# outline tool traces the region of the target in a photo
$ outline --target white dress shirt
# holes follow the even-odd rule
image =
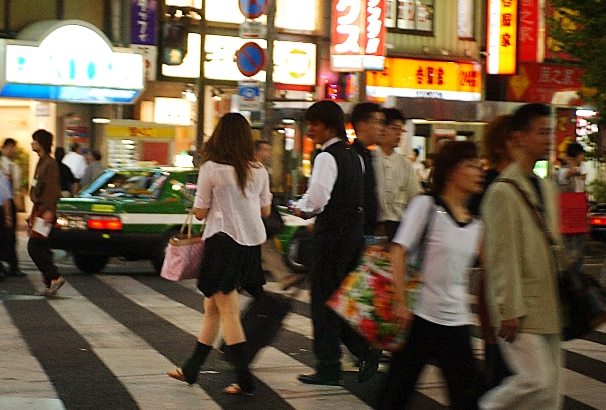
[[[13,197],[13,193],[12,193],[10,184],[8,179],[4,174],[0,173],[0,207],[2,207],[3,203],[8,199],[12,199]],[[1,221],[0,221],[1,224],[3,222]]]
[[[6,156],[0,156],[0,172],[7,176],[10,174],[13,191],[16,191],[20,189],[21,174],[21,170],[19,166],[12,161]]]
[[[77,153],[73,151],[67,154],[66,154],[62,161],[66,165],[70,168],[74,177],[78,179],[78,180],[82,178],[85,172],[87,165],[86,161],[83,155]]]
[[[332,190],[336,181],[338,174],[337,164],[334,156],[326,152],[321,152],[315,157],[312,173],[307,191],[297,203],[296,208],[306,213],[315,215],[321,213],[330,199]],[[340,138],[335,137],[324,143],[321,147],[322,150],[340,141]]]
[[[221,164],[211,161],[206,161],[200,168],[194,204],[196,208],[208,209],[203,236],[204,239],[212,236],[217,233],[222,232],[228,235],[236,242],[245,246],[254,246],[262,244],[266,239],[266,233],[261,216],[261,207],[271,206],[272,196],[269,186],[269,176],[264,166],[251,167],[250,176],[247,181],[244,195],[238,183],[235,170],[231,165]]]
[[[413,197],[421,192],[421,188],[414,168],[412,164],[405,156],[394,151],[390,155],[386,155],[379,146],[372,152],[377,187],[378,207],[378,222],[391,221],[400,221],[402,213],[409,202]]]

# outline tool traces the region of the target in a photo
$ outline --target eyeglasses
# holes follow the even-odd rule
[[[402,126],[396,125],[390,125],[386,127],[394,131],[400,131],[398,132],[402,133],[406,132],[406,128]]]

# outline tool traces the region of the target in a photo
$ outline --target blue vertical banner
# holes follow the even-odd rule
[[[156,45],[157,32],[157,0],[131,0],[131,44],[148,45]]]

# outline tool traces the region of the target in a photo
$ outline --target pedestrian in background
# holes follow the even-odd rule
[[[8,240],[10,233],[13,229],[15,222],[13,218],[14,213],[13,208],[13,196],[10,183],[6,175],[0,173],[0,260],[4,260],[6,255],[10,249],[10,244]],[[0,280],[4,279],[7,274],[2,263],[0,261]]]
[[[386,235],[390,243],[399,225],[402,214],[412,197],[420,193],[421,189],[412,164],[406,157],[395,150],[399,145],[402,134],[405,130],[404,126],[405,120],[401,112],[392,108],[383,110],[385,117],[385,128],[383,136],[379,139],[377,148],[373,151],[373,164],[376,178],[378,205],[378,232]]]
[[[305,218],[316,216],[312,241],[313,257],[310,270],[311,282],[311,312],[314,339],[313,346],[316,360],[314,373],[298,375],[298,380],[306,384],[329,385],[342,385],[341,352],[340,342],[344,343],[351,352],[360,359],[358,382],[368,381],[378,368],[381,351],[370,347],[363,338],[329,308],[325,304],[343,280],[359,263],[364,241],[364,217],[362,207],[365,188],[360,158],[347,142],[344,113],[338,105],[331,101],[321,101],[312,105],[306,112],[307,134],[316,145],[321,145],[322,150],[315,159],[308,189],[295,208],[295,215]],[[360,130],[372,127],[378,130],[383,126],[373,122],[383,122],[383,114],[369,106],[368,118],[360,121],[365,123]]]
[[[484,186],[483,191],[471,197],[469,208],[473,215],[479,216],[479,208],[485,193],[488,188],[498,177],[502,171],[510,165],[513,160],[512,145],[511,115],[503,115],[493,120],[486,125],[482,142],[484,152],[488,161],[488,169],[484,174]],[[495,387],[506,377],[511,374],[506,366],[499,349],[495,332],[490,321],[487,300],[485,271],[481,270],[478,280],[478,314],[480,322],[480,328],[485,345],[485,387],[490,388]]]
[[[425,167],[421,160],[420,159],[420,150],[416,148],[414,148],[411,152],[410,157],[413,167],[415,170],[419,183],[423,184],[422,183],[424,179],[424,173]]]
[[[71,144],[70,149],[71,151],[63,158],[62,162],[69,167],[73,174],[75,178],[79,181],[83,176],[87,165],[84,156],[80,153],[81,147],[79,143],[75,142]]]
[[[378,203],[377,204],[376,181],[373,166],[372,154],[368,147],[377,143],[383,137],[385,122],[385,115],[379,105],[369,102],[363,102],[354,106],[351,116],[351,122],[357,137],[351,145],[362,159],[364,164],[363,171],[363,183],[364,235],[374,235],[377,223]]]
[[[3,232],[4,251],[4,257],[9,266],[8,276],[22,276],[25,274],[20,271],[17,253],[17,237],[16,233],[17,227],[17,215],[16,196],[20,194],[22,170],[14,161],[17,154],[17,144],[15,140],[11,138],[7,138],[3,143],[1,151],[0,162],[0,172],[6,176],[11,192],[11,212],[10,216],[13,222],[11,228],[7,229]]]
[[[59,168],[55,160],[51,155],[53,135],[45,130],[39,129],[32,134],[32,148],[39,156],[30,190],[30,198],[33,203],[33,207],[28,220],[29,235],[28,246],[28,252],[31,258],[41,272],[46,288],[37,294],[50,297],[55,295],[65,281],[59,273],[58,269],[54,263],[48,240],[48,235],[40,234],[35,227],[43,224],[48,227],[55,223],[57,203],[61,196]]]
[[[249,123],[240,113],[229,113],[222,117],[209,140],[204,145],[193,212],[198,220],[205,219],[205,227],[203,235],[205,242],[204,255],[197,286],[204,295],[204,316],[194,352],[182,367],[169,372],[170,377],[192,384],[197,380],[201,366],[210,352],[221,324],[226,345],[226,355],[232,360],[236,370],[237,382],[223,389],[226,394],[253,394],[254,387],[246,356],[246,337],[241,323],[238,302],[238,289],[248,286],[253,282],[264,283],[260,266],[261,244],[267,239],[261,217],[269,215],[272,196],[269,187],[269,177],[263,165],[254,159],[252,133]]]
[[[458,409],[476,409],[481,385],[481,378],[475,364],[471,343],[471,328],[473,321],[468,303],[469,281],[469,270],[480,252],[482,235],[482,222],[474,218],[467,206],[468,198],[482,189],[482,174],[475,144],[467,140],[446,143],[437,155],[433,195],[416,196],[405,211],[391,250],[397,307],[394,312],[401,325],[409,328],[408,338],[402,350],[392,354],[386,386],[379,400],[379,409],[406,409],[421,372],[430,359],[434,359],[446,379],[451,407]],[[412,311],[407,308],[404,288],[407,275],[407,263],[416,248],[424,252],[415,256],[421,261],[422,289],[417,303]]]
[[[86,154],[86,158],[87,166],[83,176],[80,182],[80,188],[83,188],[87,186],[95,180],[104,172],[104,168],[102,162],[101,164],[102,155],[100,151],[96,149],[92,149]]]
[[[67,165],[62,162],[62,161],[65,156],[65,149],[62,147],[56,147],[55,152],[55,159],[58,165],[60,174],[61,196],[65,198],[73,197],[78,190],[78,183],[71,170]]]
[[[498,180],[489,187],[481,207],[482,218],[486,227],[486,274],[489,309],[493,327],[497,328],[498,342],[507,365],[513,374],[481,398],[479,404],[482,409],[558,409],[560,405],[559,375],[563,360],[560,349],[561,339],[561,310],[558,292],[557,268],[547,236],[549,233],[556,243],[561,243],[558,224],[556,188],[551,181],[541,179],[533,173],[535,162],[548,159],[552,134],[551,111],[549,106],[541,104],[525,104],[514,112],[511,122],[514,161],[501,174]],[[550,232],[544,232],[536,220],[538,211]],[[532,209],[524,198],[531,202]],[[513,183],[503,182],[505,178]]]
[[[576,142],[572,142],[568,144],[566,151],[566,163],[557,171],[556,178],[560,192],[569,193],[585,193],[585,184],[587,173],[584,163],[586,154],[582,145]],[[582,258],[584,253],[585,234],[567,234],[563,235],[565,246],[571,257],[576,260]]]

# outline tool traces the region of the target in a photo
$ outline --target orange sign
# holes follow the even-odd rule
[[[385,43],[386,31],[384,22],[385,18],[385,0],[333,0],[332,7],[331,70],[336,71],[349,71],[380,70],[384,69]]]
[[[386,58],[384,72],[367,73],[367,94],[372,97],[379,98],[390,96],[415,97],[424,97],[471,101],[477,101],[481,99],[482,83],[482,69],[480,64],[468,62],[456,62],[394,58]]]
[[[517,20],[518,0],[489,0],[488,5],[488,18],[487,49],[488,53],[487,60],[487,74],[516,74],[517,34]]]

